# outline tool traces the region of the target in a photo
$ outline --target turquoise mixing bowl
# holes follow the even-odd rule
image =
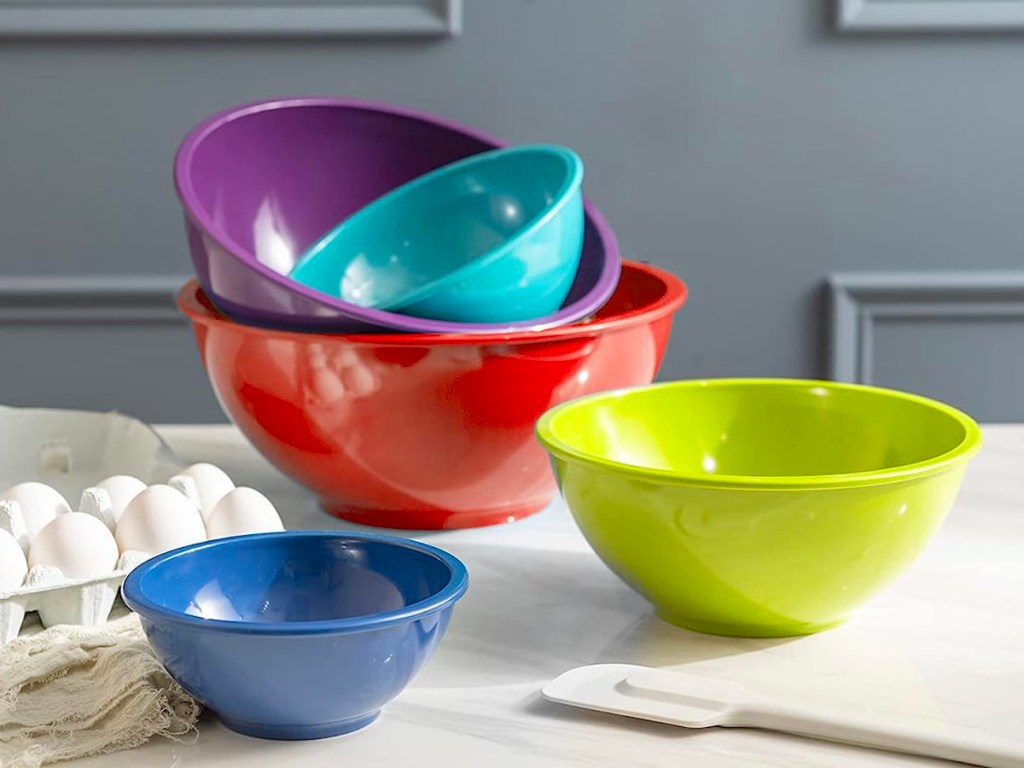
[[[322,237],[304,254],[289,274],[295,281],[359,306],[440,320],[475,323],[502,323],[541,317],[557,310],[567,297],[578,268],[583,245],[584,219],[582,191],[583,163],[571,149],[546,144],[490,150],[452,163],[418,178],[375,200]]]

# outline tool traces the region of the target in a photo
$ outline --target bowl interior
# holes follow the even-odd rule
[[[253,623],[314,622],[356,618],[400,610],[434,596],[450,583],[453,574],[447,564],[430,553],[392,543],[337,536],[324,537],[263,536],[242,538],[191,548],[161,560],[142,574],[137,586],[140,595],[159,610],[212,620]]]
[[[358,305],[382,308],[410,302],[408,294],[428,287],[452,272],[482,267],[487,259],[530,228],[565,201],[567,194],[578,190],[581,165],[572,152],[555,147],[523,147],[483,153],[435,171],[372,202],[320,240],[292,271],[291,276],[304,284]],[[574,261],[544,249],[524,249],[516,252],[529,276],[531,262],[561,260],[568,264]]]
[[[600,462],[610,462],[692,478],[786,478],[841,475],[886,470],[927,462],[953,451],[967,439],[966,416],[924,399],[880,389],[844,386],[826,382],[732,381],[715,382],[682,382],[582,400],[556,410],[547,424],[551,438],[578,454]]]
[[[270,108],[249,112],[216,126],[195,143],[185,169],[193,200],[220,231],[245,253],[278,272],[287,273],[306,250],[326,232],[376,198],[436,168],[494,147],[486,141],[409,116],[366,107],[311,104],[281,109]]]

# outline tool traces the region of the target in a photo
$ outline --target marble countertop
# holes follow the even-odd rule
[[[762,694],[832,702],[908,720],[941,718],[1005,738],[1020,737],[1024,709],[1024,426],[986,427],[986,446],[971,466],[960,498],[942,530],[911,569],[842,627],[810,637],[780,640],[745,640],[700,635],[662,623],[644,600],[620,583],[591,552],[560,501],[532,518],[507,526],[417,535],[460,556],[471,571],[471,590],[459,604],[442,647],[408,689],[367,730],[316,742],[270,742],[236,735],[223,728],[211,714],[203,717],[198,738],[186,745],[157,740],[140,749],[76,763],[77,768],[183,766],[303,767],[438,765],[465,766],[734,766],[925,766],[945,763],[745,729],[695,731],[584,711],[546,702],[538,692],[544,683],[573,666],[599,662],[625,662],[687,669],[733,679]],[[178,426],[159,429],[183,460],[217,462],[241,484],[259,488],[275,502],[288,528],[356,528],[322,514],[310,496],[266,464],[231,426]]]

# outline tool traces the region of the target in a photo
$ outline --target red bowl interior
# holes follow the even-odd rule
[[[686,300],[686,286],[679,278],[654,266],[626,261],[616,293],[602,309],[586,321],[538,332],[518,331],[499,334],[321,334],[269,329],[239,324],[218,313],[193,279],[179,292],[178,305],[191,318],[204,364],[222,407],[256,448],[282,471],[317,494],[327,512],[364,524],[385,527],[428,529],[462,527],[511,521],[544,508],[556,490],[546,454],[534,438],[534,423],[545,410],[569,399],[603,390],[651,383],[664,357],[674,314]]]

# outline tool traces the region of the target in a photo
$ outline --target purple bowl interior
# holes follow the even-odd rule
[[[549,327],[578,319],[602,306],[618,279],[620,260],[614,236],[595,208],[588,204],[584,249],[576,279],[562,310],[545,318],[495,326],[433,321],[358,307],[294,282],[284,276],[307,248],[340,222],[386,192],[442,165],[505,144],[501,141],[434,118],[391,107],[323,99],[306,99],[248,105],[214,116],[193,130],[180,147],[174,175],[190,227],[190,246],[199,279],[212,298],[226,313],[249,322],[346,330],[491,331],[502,328]]]

